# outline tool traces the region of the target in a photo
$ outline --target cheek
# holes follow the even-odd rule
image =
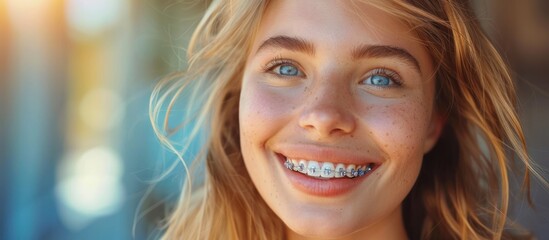
[[[295,90],[286,89],[282,92],[262,83],[261,79],[257,79],[252,76],[244,79],[240,97],[239,114],[239,119],[241,143],[245,152],[245,145],[252,146],[257,149],[264,149],[266,142],[291,121],[291,114],[295,111],[296,107],[295,101],[298,94]]]
[[[381,106],[372,109],[369,115],[364,117],[371,123],[366,125],[369,129],[370,135],[372,135],[385,158],[391,161],[402,163],[408,167],[412,165],[420,165],[423,155],[423,148],[427,137],[431,115],[432,108],[421,103],[427,102],[417,98],[417,101],[409,100],[396,104]]]

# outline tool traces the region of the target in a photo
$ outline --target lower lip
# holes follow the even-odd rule
[[[282,156],[277,156],[282,163],[282,168],[284,172],[290,181],[293,186],[300,191],[310,195],[325,197],[332,197],[346,194],[354,189],[359,185],[375,170],[375,168],[367,174],[363,176],[355,178],[345,178],[347,177],[339,178],[324,179],[314,178],[306,175],[283,167],[284,160],[286,159]]]

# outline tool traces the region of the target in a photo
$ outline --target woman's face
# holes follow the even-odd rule
[[[239,110],[239,121],[242,152],[247,170],[255,186],[265,201],[287,226],[289,237],[304,236],[319,238],[355,237],[366,236],[378,239],[406,238],[401,215],[401,203],[412,187],[418,175],[424,154],[431,149],[438,137],[441,123],[434,112],[434,71],[429,54],[409,27],[390,15],[373,7],[348,1],[278,0],[269,5],[262,20],[245,67]]]

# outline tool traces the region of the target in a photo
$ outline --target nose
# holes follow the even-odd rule
[[[326,137],[349,134],[353,132],[356,126],[356,122],[355,117],[352,113],[352,105],[349,100],[349,94],[341,93],[335,89],[324,86],[324,90],[316,91],[316,93],[309,96],[310,101],[304,101],[305,106],[299,117],[299,123],[300,127],[321,137]]]

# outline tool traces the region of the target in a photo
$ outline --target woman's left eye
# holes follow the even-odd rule
[[[391,85],[392,81],[392,80],[385,76],[379,75],[372,75],[366,79],[366,83],[371,85],[380,86],[387,86]]]
[[[371,73],[370,73],[368,77],[361,82],[363,84],[382,88],[385,87],[389,87],[393,85],[401,85],[399,79],[399,77],[397,73],[390,70],[384,69],[376,69]]]

